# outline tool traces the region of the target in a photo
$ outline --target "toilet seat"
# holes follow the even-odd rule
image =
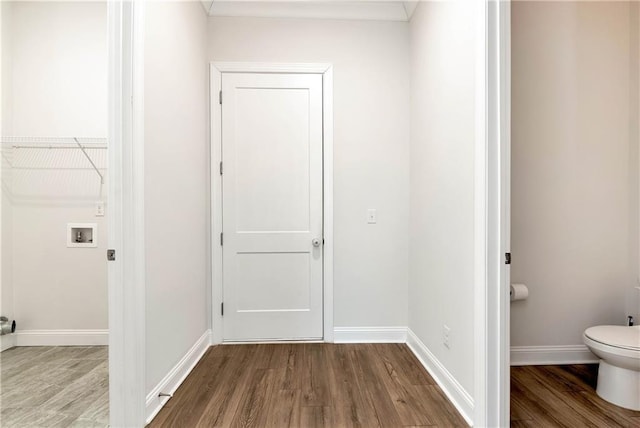
[[[611,347],[618,348],[622,350],[636,351],[640,351],[640,326],[617,326],[605,325],[603,326],[597,326],[589,328],[583,333],[585,337],[606,346]]]

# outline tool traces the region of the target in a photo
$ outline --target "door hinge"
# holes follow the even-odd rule
[[[223,246],[223,233],[220,233],[220,245]]]
[[[219,94],[219,104],[222,105],[222,92],[220,89]]]
[[[221,316],[225,315],[224,314],[224,304],[222,301],[221,306]]]
[[[505,263],[506,265],[510,265],[511,263],[511,253],[505,253]]]
[[[108,249],[107,252],[107,260],[110,261],[115,261],[116,259],[116,250],[114,249]]]
[[[219,164],[219,174],[222,175],[223,175],[223,165],[222,160]]]

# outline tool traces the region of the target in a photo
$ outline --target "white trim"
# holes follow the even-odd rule
[[[402,2],[398,1],[284,1],[277,2],[263,1],[223,1],[213,0],[209,10],[209,16],[236,17],[289,18],[306,19],[362,20],[406,22],[407,16]]]
[[[584,345],[562,345],[558,346],[513,346],[510,351],[511,357],[510,366],[537,365],[552,365],[575,364],[583,364],[598,363],[599,359]]]
[[[474,405],[474,401],[472,397],[438,359],[429,350],[423,342],[413,333],[411,329],[407,329],[407,344],[411,350],[444,392],[447,397],[460,413],[469,425],[473,425]],[[477,424],[474,426],[483,426]]]
[[[320,344],[325,343],[324,340],[314,340],[312,339],[308,340],[304,339],[300,340],[299,339],[293,340],[284,339],[282,340],[271,340],[243,341],[225,341],[219,345],[227,346],[240,345],[248,345],[271,344]]]
[[[110,426],[124,427],[143,426],[145,418],[145,360],[146,356],[145,323],[144,164],[144,111],[143,107],[144,85],[144,1],[108,1],[108,35],[109,55],[108,90],[109,102],[108,117],[109,199],[107,219],[108,223],[108,247],[116,250],[116,260],[108,262],[109,336],[109,386]]]
[[[479,426],[507,426],[509,422],[510,401],[509,344],[509,293],[510,271],[504,260],[504,254],[510,251],[510,110],[510,1],[486,0],[478,3],[476,34],[476,150],[475,235],[474,354],[474,392],[475,402],[474,425]]]
[[[6,334],[8,335],[4,335],[0,336],[0,352],[10,349],[16,346],[15,342],[16,342],[15,334]]]
[[[160,397],[159,394],[162,393],[173,395],[178,388],[184,381],[204,355],[210,346],[211,340],[211,330],[207,330],[196,342],[184,356],[151,391],[146,397],[146,423],[149,424],[167,402],[169,397]]]
[[[496,400],[489,404],[492,408],[493,417],[498,424],[506,425],[510,420],[510,310],[511,306],[510,297],[511,272],[510,265],[505,265],[502,258],[504,253],[511,253],[511,0],[504,0],[499,3],[497,22],[499,28],[495,29],[495,24],[489,20],[489,28],[498,33],[497,48],[499,52],[498,87],[499,117],[498,116],[500,134],[498,144],[500,169],[498,178],[501,200],[500,204],[501,216],[498,224],[500,235],[499,264],[501,268],[498,289],[499,295],[488,306],[489,313],[497,313],[498,319],[499,342],[496,346],[499,355],[493,359],[497,362],[496,384],[497,390]]]
[[[278,63],[256,62],[212,62],[211,66],[221,73],[286,73],[301,74],[305,73],[310,74],[322,74],[328,71],[332,68],[332,64],[328,63]]]
[[[333,104],[333,67],[329,64],[324,64],[325,69],[323,73],[323,210],[323,235],[324,240],[323,251],[323,275],[324,307],[323,322],[324,342],[334,342],[334,296],[333,291],[334,277],[334,194],[333,143],[334,139]]]
[[[334,343],[406,343],[407,339],[407,327],[336,327],[334,330]]]
[[[109,331],[103,329],[95,330],[89,329],[83,330],[61,329],[59,330],[29,330],[19,331],[13,334],[15,337],[15,346],[25,347],[30,346],[104,346],[109,344]]]
[[[218,95],[221,88],[221,73],[294,73],[323,74],[323,214],[324,235],[323,258],[323,342],[333,342],[334,329],[333,306],[334,221],[333,180],[333,69],[331,63],[283,63],[211,62],[210,66],[211,160],[211,213],[212,271],[211,275],[212,281],[212,344],[222,344],[222,317],[219,309],[223,300],[222,273],[222,249],[219,243],[219,236],[222,231],[222,182],[217,167],[221,161],[222,140],[221,129],[221,107],[218,101]]]
[[[472,406],[468,411],[467,415],[471,417],[476,426],[488,426],[487,411],[487,403],[489,399],[489,366],[488,319],[490,313],[486,310],[489,298],[488,291],[488,262],[488,186],[487,171],[488,167],[487,100],[487,1],[475,2],[476,11],[475,64],[475,137],[474,217],[474,350],[474,384],[475,410]]]
[[[211,323],[212,334],[211,339],[211,344],[221,344],[223,339],[222,324],[222,318],[220,309],[223,298],[222,280],[223,282],[222,267],[223,252],[218,237],[222,231],[222,180],[218,170],[218,166],[222,160],[221,155],[222,140],[221,125],[221,105],[216,101],[221,88],[221,72],[217,65],[210,64],[210,135],[211,141],[210,146],[211,166],[210,170],[211,180],[210,186],[211,196],[210,212],[211,216],[211,240],[212,248],[211,253],[212,257],[211,266],[211,314],[212,318]]]

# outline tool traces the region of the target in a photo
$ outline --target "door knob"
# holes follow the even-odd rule
[[[315,247],[319,247],[321,243],[320,239],[318,238],[314,238],[312,241],[312,245]]]

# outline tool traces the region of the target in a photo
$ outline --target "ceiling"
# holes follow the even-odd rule
[[[417,5],[417,0],[407,1],[374,1],[366,0],[356,1],[338,0],[316,1],[294,0],[277,1],[267,0],[250,1],[242,0],[201,0],[209,16],[259,17],[284,18],[342,19],[361,20],[409,21],[414,10]]]

